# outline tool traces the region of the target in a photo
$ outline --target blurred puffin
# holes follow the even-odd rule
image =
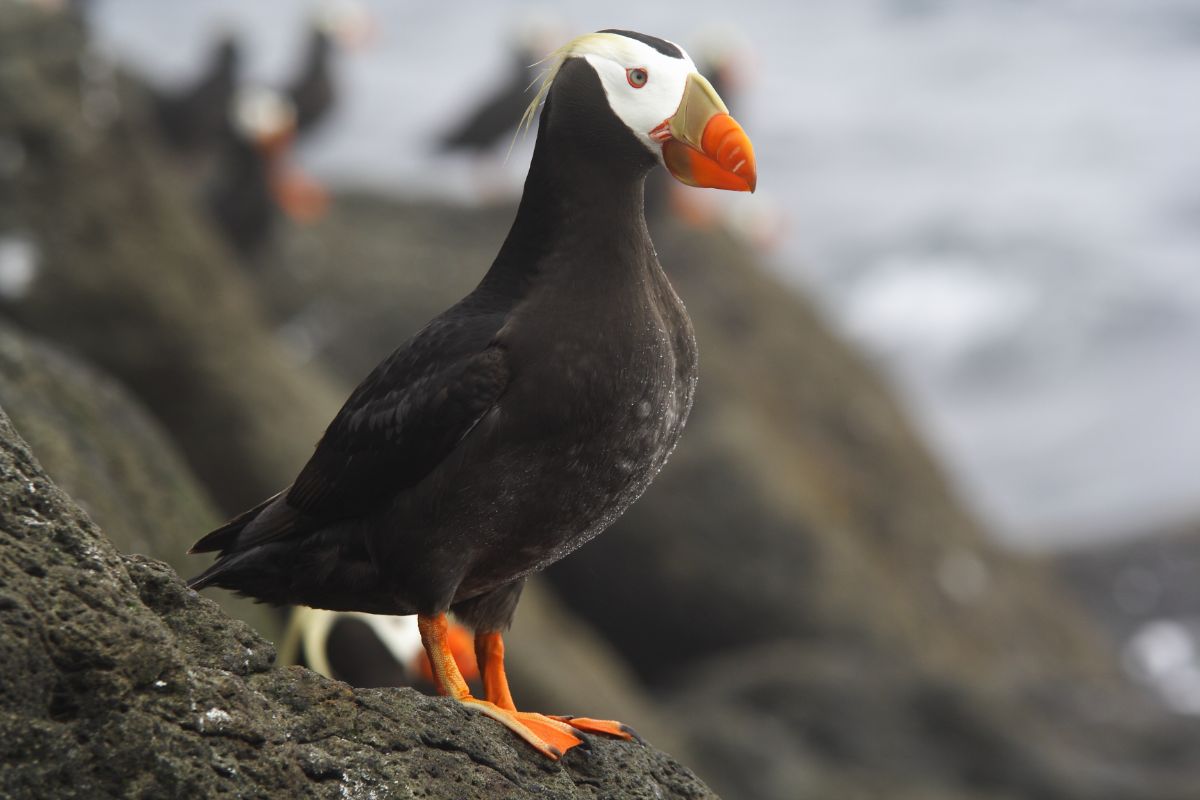
[[[230,245],[242,256],[254,256],[269,241],[281,209],[297,222],[309,222],[323,214],[328,202],[325,191],[290,164],[290,150],[295,134],[296,116],[294,108],[286,96],[264,87],[247,87],[238,91],[231,105],[212,179],[207,191],[207,201],[211,217]]]
[[[306,666],[321,674],[357,687],[414,686],[433,685],[432,668],[423,648],[418,624],[414,616],[398,616],[332,611],[301,606],[292,610],[279,650],[280,663]],[[448,634],[449,645],[466,680],[473,680],[479,676],[470,635],[463,627],[451,624]]]
[[[478,154],[488,151],[520,124],[528,105],[528,91],[537,82],[538,68],[546,53],[554,49],[560,39],[558,24],[546,19],[530,19],[520,27],[511,47],[509,66],[503,83],[462,119],[439,137],[438,147],[444,152],[463,152]]]
[[[151,90],[153,106],[164,141],[175,151],[185,154],[193,154],[207,151],[217,146],[226,130],[226,117],[237,90],[242,57],[239,46],[231,33],[224,33],[218,38],[211,51],[206,68],[194,83],[184,88],[173,91]]]
[[[307,42],[298,73],[285,90],[295,109],[297,134],[305,135],[327,117],[336,104],[336,96],[332,62],[338,45],[349,50],[368,40],[371,34],[371,19],[361,4],[352,0],[328,0],[319,7],[311,22]]]
[[[474,291],[430,323],[381,363],[350,396],[293,484],[200,540],[191,552],[221,551],[216,562],[189,584],[196,589],[215,584],[267,602],[383,614],[415,614],[438,690],[499,721],[550,759],[581,743],[580,730],[630,738],[629,730],[616,721],[518,712],[504,672],[502,631],[510,625],[525,579],[600,533],[644,491],[672,452],[690,410],[697,376],[697,354],[690,321],[658,262],[643,219],[642,188],[646,173],[661,162],[680,181],[696,186],[753,192],[757,170],[750,140],[685,52],[672,42],[630,31],[608,30],[576,38],[556,52],[527,119],[545,99],[532,160],[515,221],[494,262]],[[473,629],[485,697],[473,697],[454,659],[448,638],[448,610]]]

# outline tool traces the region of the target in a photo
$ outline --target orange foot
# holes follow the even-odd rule
[[[532,712],[522,712],[503,708],[489,701],[468,696],[460,699],[462,702],[501,723],[544,755],[556,760],[570,749],[581,744],[583,740],[575,735],[571,726],[555,718]]]
[[[456,663],[450,641],[451,636],[445,613],[434,616],[418,616],[418,624],[432,672],[434,682],[441,694],[450,696],[499,722],[547,757],[556,760],[569,750],[583,743],[576,731],[605,734],[628,740],[638,738],[631,729],[617,721],[568,716],[557,717],[517,710],[512,700],[503,664],[504,646],[499,632],[477,632],[475,639],[476,658],[484,686],[485,699],[473,697]]]
[[[605,720],[565,715],[551,715],[550,718],[564,723],[578,730],[588,733],[604,734],[631,741],[642,740],[633,729],[623,723],[613,720]]]

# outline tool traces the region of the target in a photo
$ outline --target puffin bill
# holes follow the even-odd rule
[[[657,260],[643,215],[643,181],[659,163],[684,184],[753,192],[757,171],[750,141],[682,47],[632,31],[607,30],[578,37],[551,55],[545,79],[526,114],[526,124],[542,106],[534,152],[515,220],[493,263],[476,288],[394,351],[351,394],[292,485],[200,539],[190,552],[220,551],[216,562],[188,584],[195,589],[217,585],[265,602],[380,614],[415,615],[438,691],[496,719],[550,759],[582,743],[580,731],[632,738],[629,729],[616,721],[518,712],[505,678],[503,631],[509,628],[525,579],[600,534],[642,494],[674,449],[691,408],[697,376],[697,351],[690,320]],[[471,628],[485,697],[473,697],[449,646],[447,611]]]

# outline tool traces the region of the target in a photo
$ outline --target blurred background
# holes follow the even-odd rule
[[[623,718],[730,798],[1189,798],[1200,783],[1200,214],[1200,6],[1185,0],[856,0],[842,3],[666,2],[613,11],[581,4],[339,2],[98,0],[77,2],[0,3],[0,401],[50,472],[124,549],[162,557],[186,575],[200,570],[180,553],[214,523],[286,485],[349,390],[376,362],[481,277],[510,224],[534,138],[513,136],[540,58],[578,33],[615,26],[656,34],[684,45],[755,141],[761,182],[755,196],[719,197],[650,180],[647,217],[661,260],[694,317],[703,359],[698,404],[677,455],[648,493],[611,531],[550,571],[523,600],[509,648],[519,705]],[[406,624],[304,613],[287,616],[224,597],[224,604],[280,644],[281,655],[358,684],[422,682]]]

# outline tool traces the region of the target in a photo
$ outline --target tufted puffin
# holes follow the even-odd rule
[[[619,722],[519,712],[512,701],[503,666],[504,640],[526,577],[570,553],[606,528],[643,492],[673,451],[691,407],[697,375],[697,351],[688,315],[660,267],[643,218],[643,180],[661,162],[679,181],[696,186],[753,192],[757,173],[751,142],[687,54],[674,43],[632,31],[608,30],[579,37],[557,50],[527,116],[544,100],[532,159],[514,224],[479,286],[389,355],[351,394],[292,485],[199,540],[191,552],[220,551],[217,562],[189,583],[191,587],[221,586],[266,602],[383,614],[415,614],[438,690],[497,720],[551,759],[580,743],[579,730],[631,737]],[[447,611],[472,628],[485,697],[472,697],[449,648]]]
[[[254,256],[270,241],[280,208],[297,222],[309,222],[321,216],[327,205],[327,196],[321,187],[290,164],[290,150],[296,128],[296,111],[286,96],[265,87],[242,87],[236,94],[232,103],[212,179],[206,190],[207,202],[211,218],[232,247],[243,256]]]

